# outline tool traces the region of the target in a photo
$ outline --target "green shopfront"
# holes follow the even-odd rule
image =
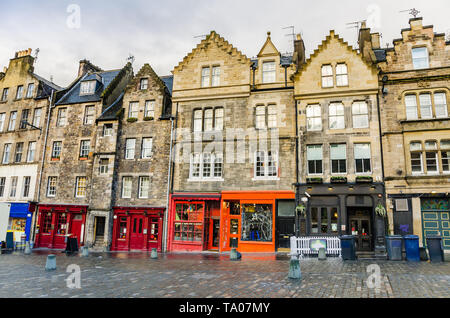
[[[437,235],[442,237],[442,243],[445,250],[450,250],[450,200],[447,196],[446,198],[422,198],[421,201],[422,225],[423,229],[424,246],[426,246],[426,237],[431,236]]]

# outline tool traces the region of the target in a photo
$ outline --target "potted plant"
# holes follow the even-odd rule
[[[146,121],[150,121],[154,120],[154,117],[150,116],[147,116],[146,118],[145,116],[143,120]]]
[[[138,121],[138,119],[134,117],[131,117],[126,120],[128,121],[126,122],[133,123]]]

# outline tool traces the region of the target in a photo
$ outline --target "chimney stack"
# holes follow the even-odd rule
[[[376,35],[374,39],[370,32],[370,28],[367,28],[366,23],[362,21],[361,26],[361,27],[359,31],[358,42],[359,46],[359,50],[363,57],[366,61],[371,63],[374,62],[373,44],[373,40],[377,41],[376,40]],[[379,38],[378,40],[378,47],[379,45]]]
[[[15,58],[23,57],[26,56],[30,56],[32,51],[32,50],[30,47],[29,49],[16,52],[15,54]]]
[[[85,59],[84,59],[79,62],[78,78],[83,76],[89,72],[97,72],[102,71],[100,68],[94,65],[89,61]]]
[[[293,63],[296,64],[297,70],[299,70],[304,63],[305,65],[306,59],[305,46],[300,34],[297,34],[296,39],[294,42],[294,46]]]

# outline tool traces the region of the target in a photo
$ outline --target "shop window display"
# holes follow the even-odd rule
[[[150,229],[150,233],[149,240],[152,241],[157,241],[158,239],[158,219],[153,219],[151,220]]]
[[[272,222],[273,216],[272,209],[272,205],[262,204],[246,204],[242,206],[242,241],[249,241],[272,242]]]
[[[174,241],[197,242],[202,242],[203,230],[203,225],[204,209],[203,204],[183,204],[176,204],[176,211]]]
[[[119,227],[119,239],[126,239],[127,225],[127,219],[125,218],[120,218]]]
[[[43,234],[50,234],[51,230],[52,222],[52,215],[49,211],[48,213],[43,213],[42,231]]]
[[[65,235],[67,230],[67,215],[64,213],[62,213],[58,215],[58,221],[57,230],[56,234],[59,235]]]

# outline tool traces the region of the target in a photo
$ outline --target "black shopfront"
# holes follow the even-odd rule
[[[298,208],[296,215],[296,236],[332,236],[351,235],[355,236],[357,251],[364,252],[374,252],[380,255],[385,253],[386,218],[376,214],[375,209],[379,204],[385,206],[384,185],[380,183],[330,184],[296,184],[296,204]]]

